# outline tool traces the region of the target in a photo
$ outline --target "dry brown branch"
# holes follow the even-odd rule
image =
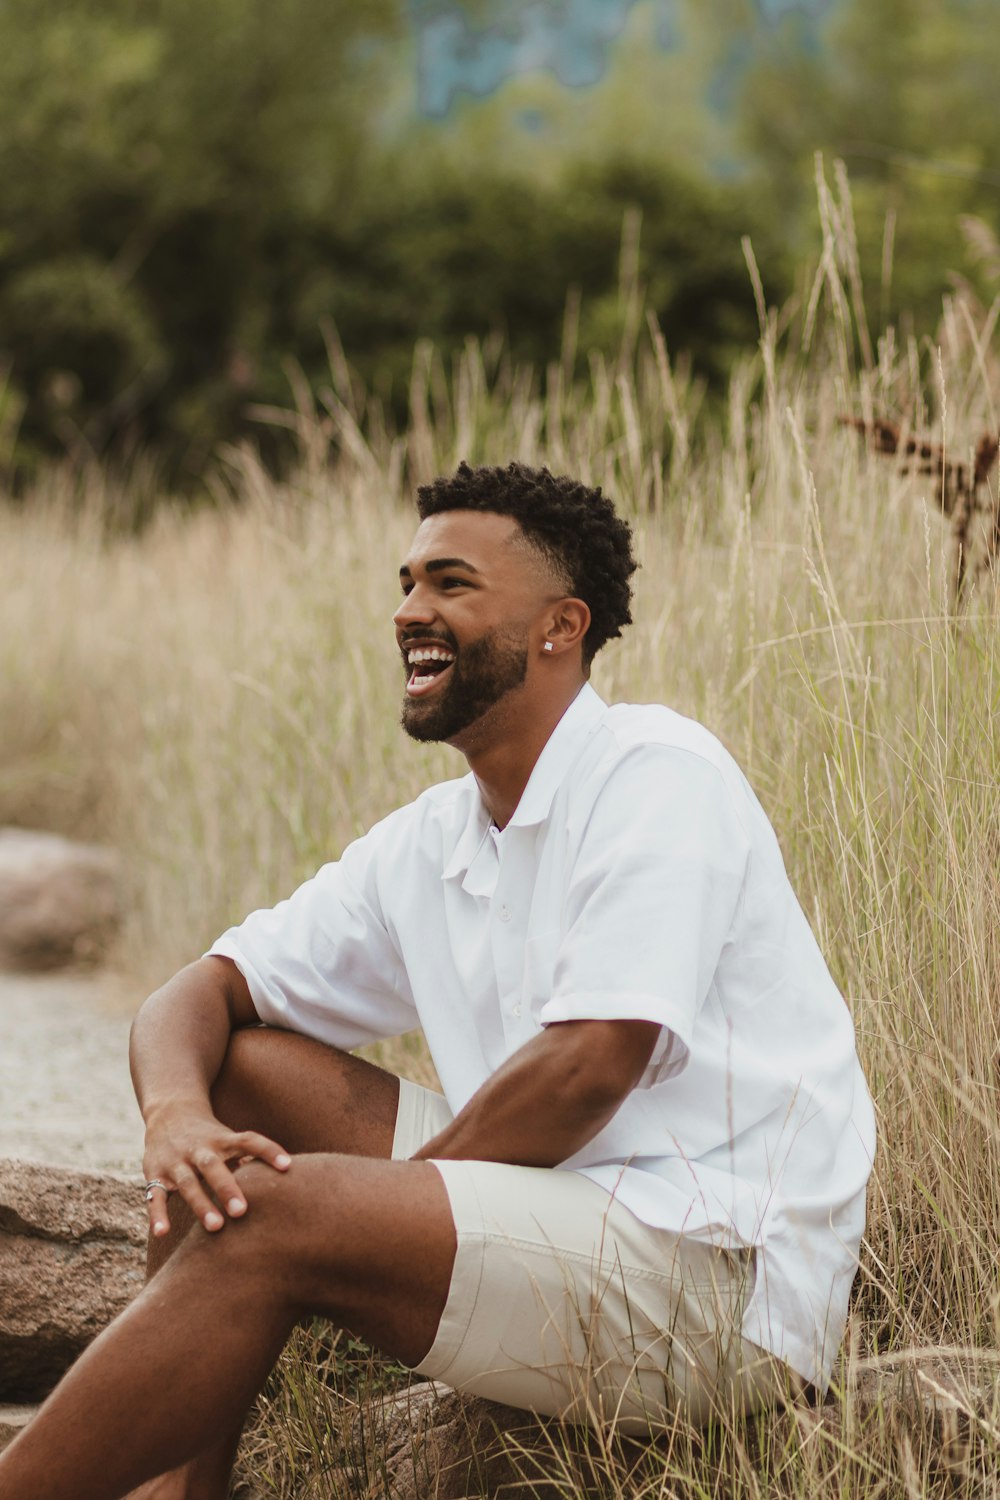
[[[907,433],[898,425],[883,418],[867,419],[841,415],[838,422],[863,434],[872,452],[903,457],[899,472],[923,474],[936,478],[933,497],[944,515],[950,517],[953,543],[952,598],[957,607],[967,587],[992,569],[1000,555],[1000,485],[992,484],[1000,451],[1000,438],[986,432],[979,440],[969,463],[950,459],[943,445]],[[973,535],[973,521],[981,520],[978,537]]]

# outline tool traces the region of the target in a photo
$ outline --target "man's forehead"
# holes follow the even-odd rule
[[[515,518],[491,512],[456,510],[431,515],[420,523],[404,561],[404,568],[412,569],[443,558],[466,561],[480,572],[503,566],[511,556],[512,543],[525,540],[523,531]]]

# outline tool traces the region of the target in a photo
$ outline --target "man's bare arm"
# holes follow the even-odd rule
[[[246,982],[236,966],[226,959],[209,956],[186,967],[147,999],[132,1024],[130,1063],[135,1090],[147,1129],[143,1165],[145,1176],[179,1192],[208,1231],[222,1229],[225,1214],[236,1217],[246,1211],[245,1199],[230,1166],[243,1157],[257,1157],[284,1171],[291,1160],[279,1145],[254,1132],[233,1132],[214,1116],[210,1095],[234,1031],[259,1022]],[[166,1192],[156,1192],[150,1205],[151,1232],[159,1237],[170,1230]]]
[[[486,1081],[452,1122],[414,1155],[414,1159],[476,1159],[543,1167],[554,1166],[570,1157],[607,1124],[646,1070],[660,1028],[658,1024],[640,1021],[584,1020],[552,1024],[515,1053]]]

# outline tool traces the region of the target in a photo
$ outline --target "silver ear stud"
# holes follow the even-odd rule
[[[543,650],[550,652],[553,650],[553,644],[550,640],[543,643]]]

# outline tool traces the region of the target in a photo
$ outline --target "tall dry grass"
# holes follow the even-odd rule
[[[995,419],[1000,382],[990,346],[995,316],[956,295],[933,342],[866,335],[845,183],[820,181],[824,236],[818,269],[791,315],[761,309],[761,349],[734,372],[726,403],[714,417],[641,310],[642,290],[625,246],[619,359],[591,358],[588,381],[572,384],[572,319],[562,357],[543,374],[510,370],[498,349],[469,345],[449,380],[431,349],[416,351],[410,426],[396,434],[353,380],[334,341],[328,391],[298,391],[290,413],[260,413],[297,431],[302,462],[288,483],[273,484],[246,450],[227,455],[235,501],[185,517],[165,506],[138,539],[107,536],[108,478],[91,474],[70,508],[57,477],[19,509],[0,509],[0,818],[106,839],[128,858],[132,901],[118,961],[148,985],[191,957],[231,920],[282,895],[380,815],[464,764],[448,749],[412,745],[396,728],[402,682],[391,633],[395,570],[414,527],[407,499],[415,481],[458,462],[526,459],[603,484],[633,521],[641,557],[634,628],[597,660],[595,686],[610,698],[666,701],[708,723],[742,762],[776,825],[793,881],[852,1010],[882,1129],[868,1235],[839,1386],[846,1394],[839,1432],[785,1419],[750,1434],[737,1423],[704,1440],[683,1431],[645,1452],[554,1447],[547,1467],[558,1494],[866,1496],[996,1492],[1000,1443],[997,1411],[972,1422],[964,1455],[944,1466],[934,1440],[885,1411],[860,1419],[850,1395],[857,1372],[928,1348],[1000,1362],[1000,617],[992,577],[983,574],[959,616],[949,605],[950,544],[927,480],[870,456],[836,423],[840,414],[904,413],[960,457]],[[254,1440],[250,1470],[276,1494],[364,1494],[364,1482],[330,1459],[329,1386],[302,1352],[290,1358]],[[418,1078],[428,1069],[420,1044],[411,1040],[382,1055]]]

